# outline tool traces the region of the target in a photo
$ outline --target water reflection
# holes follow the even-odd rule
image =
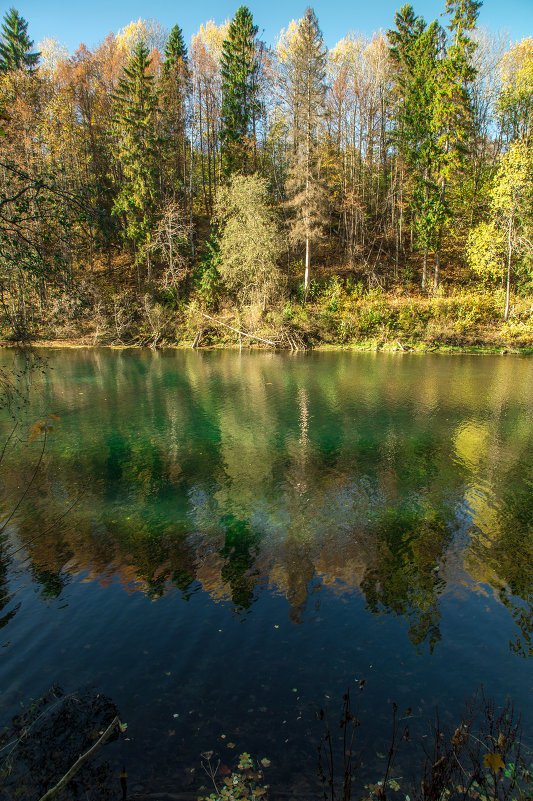
[[[216,601],[230,603],[237,615],[247,615],[263,591],[286,597],[289,619],[297,625],[318,612],[322,584],[340,594],[361,592],[374,616],[395,615],[407,620],[409,639],[416,648],[433,650],[441,639],[441,600],[446,590],[458,584],[491,587],[514,619],[513,649],[526,656],[533,653],[532,413],[533,377],[528,359],[310,354],[300,359],[277,354],[80,352],[51,354],[52,369],[42,381],[27,417],[53,412],[62,418],[28,499],[18,512],[4,549],[25,544],[30,573],[44,601],[59,597],[67,581],[81,573],[102,583],[117,577],[127,592],[143,591],[155,600],[174,586],[186,600],[201,587]],[[4,506],[7,510],[35,464],[38,442],[8,457],[3,467]],[[12,619],[17,610],[7,588],[8,558],[0,561],[0,626]],[[69,515],[53,524],[79,498]]]

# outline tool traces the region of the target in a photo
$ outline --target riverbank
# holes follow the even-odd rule
[[[346,349],[364,351],[527,354],[533,352],[533,297],[514,297],[508,320],[504,320],[504,293],[499,291],[450,293],[436,296],[376,291],[365,291],[330,281],[306,300],[286,299],[284,305],[267,311],[259,307],[233,307],[205,308],[195,299],[188,303],[170,301],[147,296],[115,295],[95,307],[94,302],[67,309],[58,302],[53,313],[35,321],[31,337],[32,345],[47,347],[121,347],[267,348],[297,351],[312,349]],[[3,344],[11,344],[10,332],[4,331]]]
[[[485,346],[453,346],[439,345],[428,347],[423,345],[410,347],[396,346],[392,343],[381,345],[370,342],[349,345],[331,344],[319,345],[298,351],[331,352],[347,351],[360,352],[376,352],[406,354],[418,354],[422,355],[427,353],[485,355],[509,355],[522,356],[533,355],[533,347],[521,348]],[[94,344],[87,340],[36,340],[31,342],[31,347],[41,349],[68,349],[77,350],[102,348],[108,350],[127,350],[149,347],[133,343],[120,345],[100,343]],[[196,346],[195,349],[201,351],[226,350],[240,350],[244,349],[256,351],[269,349],[268,347],[254,343],[246,345],[220,343]],[[155,347],[159,350],[168,349],[182,350],[194,347],[192,342],[174,343],[162,342]],[[18,343],[0,340],[0,348],[6,348],[18,347]]]

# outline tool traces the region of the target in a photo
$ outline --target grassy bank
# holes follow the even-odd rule
[[[306,299],[294,294],[274,309],[265,311],[260,306],[237,308],[227,305],[207,307],[194,297],[187,303],[170,297],[143,295],[129,291],[84,292],[75,300],[58,295],[47,312],[33,322],[31,336],[35,343],[51,346],[164,346],[227,347],[244,346],[294,349],[339,347],[366,350],[492,352],[533,352],[533,297],[513,297],[509,319],[504,321],[504,293],[500,291],[453,292],[436,296],[362,289],[360,285],[347,286],[334,278],[313,289]],[[2,334],[5,341],[14,339],[6,329]]]

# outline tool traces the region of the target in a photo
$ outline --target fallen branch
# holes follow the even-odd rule
[[[240,335],[266,343],[273,347],[277,347],[277,343],[257,336],[246,333],[208,315],[202,312],[201,311],[202,316],[239,334]]]
[[[88,751],[81,755],[59,782],[55,786],[49,790],[41,797],[40,801],[53,801],[64,788],[81,768],[102,746],[110,736],[115,728],[120,728],[120,721],[118,716],[116,716],[98,740]]]
[[[192,346],[191,346],[193,349],[198,347],[200,343],[204,333],[204,329],[200,329],[197,333],[194,339]]]

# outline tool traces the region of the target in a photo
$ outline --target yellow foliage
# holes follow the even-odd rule
[[[505,769],[505,764],[500,754],[494,753],[488,753],[484,755],[484,766],[495,772]]]
[[[494,209],[502,212],[507,216],[513,213],[515,207],[524,193],[533,194],[533,179],[532,175],[533,165],[533,159],[532,154],[523,141],[519,140],[512,143],[508,150],[501,159],[500,164],[495,180],[492,192],[492,204]]]
[[[295,38],[299,27],[299,21],[292,19],[287,28],[288,29],[282,29],[279,35],[276,47],[278,58],[281,63],[286,63],[289,59],[294,48],[296,40]]]
[[[338,42],[329,52],[329,60],[330,70],[334,72],[338,69],[343,68],[352,68],[358,66],[363,52],[367,45],[367,41],[362,38],[355,38],[354,34],[350,34]]]
[[[205,25],[201,25],[197,33],[193,35],[191,42],[191,48],[193,49],[199,45],[203,45],[208,54],[216,61],[219,62],[221,56],[223,43],[227,36],[229,25],[229,19],[217,26],[214,20],[208,20]]]
[[[167,37],[167,33],[160,23],[153,19],[145,20],[140,18],[136,21],[132,21],[123,28],[118,31],[115,39],[115,43],[118,49],[128,58],[131,54],[135,46],[142,40],[150,52],[156,50],[162,53]]]
[[[44,73],[47,77],[52,77],[62,63],[67,61],[69,57],[68,47],[53,37],[46,37],[39,43],[38,48],[41,55],[39,66],[39,70],[41,77]]]
[[[504,269],[505,237],[503,231],[497,228],[493,220],[489,223],[482,223],[470,231],[467,243],[467,257],[470,267],[479,275],[486,278],[493,278],[501,276]]]
[[[500,71],[502,79],[506,88],[517,92],[521,92],[525,90],[533,91],[533,37],[527,37],[508,51],[503,57],[501,64]]]
[[[118,47],[129,53],[131,52],[137,43],[141,40],[146,41],[147,35],[147,31],[146,22],[140,18],[136,21],[132,21],[123,28],[118,31],[115,40]]]

